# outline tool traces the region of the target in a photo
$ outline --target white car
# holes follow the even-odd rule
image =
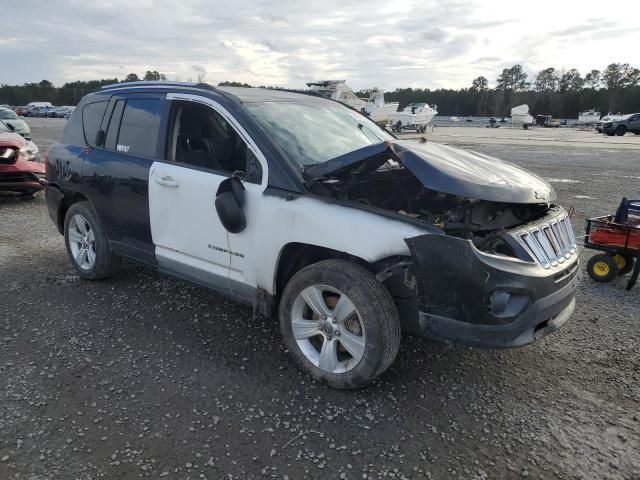
[[[333,100],[276,90],[233,88],[166,82],[139,82],[109,86],[84,98],[70,118],[61,139],[48,152],[46,197],[50,215],[64,237],[70,260],[81,277],[94,280],[114,275],[125,257],[248,304],[268,317],[278,316],[285,345],[297,363],[318,380],[338,388],[356,388],[368,384],[391,366],[400,346],[401,332],[482,347],[514,347],[529,343],[562,327],[574,310],[578,259],[574,235],[565,210],[555,204],[555,193],[548,183],[516,166],[490,157],[430,142],[399,141],[363,115]]]

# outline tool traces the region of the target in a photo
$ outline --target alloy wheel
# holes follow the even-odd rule
[[[95,264],[96,259],[95,236],[93,230],[85,217],[79,214],[75,214],[70,220],[68,228],[68,234],[69,244],[73,258],[78,266],[83,270],[91,270]]]
[[[364,324],[354,304],[345,294],[334,288],[326,285],[312,285],[301,291],[294,302],[292,310],[291,324],[293,336],[302,352],[311,363],[322,370],[329,373],[344,373],[356,367],[363,357],[365,352],[366,338]]]

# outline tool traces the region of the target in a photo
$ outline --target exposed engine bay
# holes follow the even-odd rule
[[[425,187],[412,172],[398,165],[391,167],[386,163],[376,171],[359,174],[353,172],[348,176],[336,175],[343,178],[325,178],[316,184],[316,193],[342,200],[356,202],[404,215],[442,229],[446,234],[472,240],[481,251],[512,256],[513,252],[505,243],[502,235],[503,231],[535,220],[546,215],[551,206],[547,203],[531,204],[518,204],[472,199],[431,190]]]

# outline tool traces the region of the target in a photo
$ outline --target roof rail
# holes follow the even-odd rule
[[[214,87],[208,84],[200,82],[201,83],[190,82],[168,81],[134,81],[128,82],[116,83],[102,86],[100,90],[106,90],[114,88],[124,87],[131,86],[154,86],[158,85],[175,86],[181,86],[190,87],[215,89]]]

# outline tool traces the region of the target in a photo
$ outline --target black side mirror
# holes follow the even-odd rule
[[[95,141],[95,145],[98,146],[104,146],[104,143],[106,138],[106,134],[104,130],[100,129],[99,129],[96,134]]]
[[[12,123],[8,123],[8,121],[6,124],[9,129],[13,132],[16,130],[14,125]]]
[[[223,226],[231,233],[241,233],[246,227],[246,219],[242,207],[244,204],[244,187],[238,177],[232,177],[222,181],[216,194],[215,205],[218,216]]]

